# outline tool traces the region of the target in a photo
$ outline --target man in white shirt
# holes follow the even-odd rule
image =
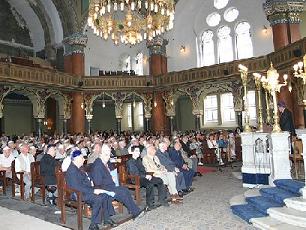
[[[11,149],[7,146],[6,145],[3,149],[3,154],[0,155],[0,170],[5,170],[6,172],[6,177],[12,178],[11,167],[12,162],[16,159],[12,156],[11,151]]]
[[[24,172],[24,176],[25,190],[25,199],[29,199],[30,196],[31,180],[30,165],[33,161],[34,163],[34,157],[30,154],[29,153],[29,145],[25,143],[22,143],[20,146],[20,155],[16,158],[15,163],[15,171],[18,172]]]
[[[11,148],[12,153],[13,157],[17,158],[19,155],[19,153],[17,149],[16,150],[16,145],[13,141],[9,141],[8,143],[8,147]]]

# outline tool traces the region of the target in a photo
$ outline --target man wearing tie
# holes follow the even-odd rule
[[[94,162],[92,165],[91,175],[95,186],[115,193],[114,198],[116,200],[123,203],[127,208],[132,215],[134,219],[142,217],[144,215],[144,211],[141,211],[134,201],[128,189],[122,186],[116,186],[110,172],[111,170],[111,165],[109,161],[111,152],[110,146],[106,145],[105,143],[102,147],[102,152],[98,158]]]
[[[92,210],[91,224],[90,225],[89,230],[98,230],[101,223],[102,213],[104,217],[104,223],[114,223],[109,217],[115,214],[112,204],[112,197],[115,194],[101,189],[95,189],[92,182],[86,173],[79,169],[83,166],[84,158],[80,150],[75,150],[71,155],[71,163],[68,168],[65,175],[66,182],[68,186],[81,192],[82,193],[82,197],[85,202],[91,206]]]

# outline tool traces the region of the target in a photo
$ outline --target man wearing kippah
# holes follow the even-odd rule
[[[295,135],[295,130],[292,113],[286,107],[286,105],[284,101],[279,101],[277,105],[280,113],[280,119],[279,123],[282,131],[288,131],[291,135]]]
[[[101,223],[102,214],[104,218],[104,222],[112,222],[110,216],[115,214],[112,204],[114,193],[100,189],[95,189],[93,183],[87,173],[79,169],[83,166],[85,160],[80,150],[74,150],[71,155],[71,162],[66,172],[65,177],[68,186],[81,192],[82,193],[82,197],[85,202],[91,206],[92,210],[91,224],[90,225],[89,230],[98,230]]]

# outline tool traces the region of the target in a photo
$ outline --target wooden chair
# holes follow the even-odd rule
[[[303,156],[303,145],[302,140],[298,139],[297,138],[294,142],[293,154],[290,155],[290,160],[292,160],[295,174],[295,176],[298,180],[299,176],[299,175],[302,169],[302,164],[304,163]]]
[[[16,195],[15,189],[15,185],[20,185],[20,187],[21,199],[24,200],[24,196],[25,188],[23,177],[24,179],[24,172],[16,172],[15,169],[15,161],[13,161],[12,164],[11,168],[12,174],[12,197],[15,197]],[[19,175],[19,178],[16,176]]]
[[[66,211],[65,213],[66,206],[77,209],[77,220],[78,230],[83,230],[83,215],[86,217],[90,217],[91,213],[90,207],[82,200],[82,193],[79,191],[71,188],[67,185],[65,180],[64,173],[58,168],[56,168],[57,187],[58,189],[58,207],[60,208],[61,212],[61,222],[62,224],[66,224]],[[111,202],[116,210],[117,209],[119,213],[123,213],[123,208],[122,204],[116,201]],[[71,197],[72,192],[76,194],[76,200],[72,200]]]
[[[140,205],[141,203],[141,194],[140,187],[141,189],[140,182],[140,177],[136,175],[129,175],[126,168],[126,161],[124,162],[119,162],[115,163],[115,166],[118,170],[119,177],[119,181],[120,185],[121,185],[128,188],[128,189],[132,189],[135,190],[135,199],[137,204]]]
[[[66,214],[65,210],[66,206],[68,206],[77,209],[77,220],[78,230],[83,230],[83,219],[82,221],[84,207],[86,204],[82,200],[82,196],[81,192],[74,189],[68,187],[65,181],[64,174],[64,173],[57,169],[56,173],[58,192],[58,204],[60,208],[61,212],[61,222],[62,224],[66,224]],[[71,196],[72,192],[76,194],[76,200],[71,200]]]
[[[42,199],[43,204],[45,204],[46,187],[45,185],[43,176],[40,175],[40,163],[39,161],[37,162],[32,162],[30,166],[31,173],[32,191],[31,198],[32,202],[35,202],[35,187],[39,188]]]
[[[6,195],[7,179],[8,179],[6,176],[6,171],[4,170],[0,170],[0,181],[2,184],[2,189],[3,195]]]
[[[204,162],[202,163],[207,164],[215,164],[217,160],[216,158],[215,149],[213,149],[209,148],[206,140],[205,139],[202,143],[203,160]]]

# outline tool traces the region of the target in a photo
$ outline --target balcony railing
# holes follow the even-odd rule
[[[272,61],[275,67],[281,70],[291,70],[294,63],[306,53],[306,37],[280,50],[264,56],[241,60],[236,60],[228,63],[224,63],[211,66],[186,70],[178,72],[172,72],[162,75],[153,78],[149,76],[88,76],[80,77],[50,69],[18,65],[10,63],[0,62],[0,82],[3,84],[7,83],[16,84],[29,84],[33,86],[49,87],[53,87],[80,90],[80,81],[84,82],[81,89],[86,90],[123,90],[128,89],[145,90],[154,87],[160,88],[188,84],[195,82],[202,82],[228,78],[235,78],[240,79],[238,68],[238,64],[241,63],[248,67],[250,72],[257,72],[266,71]]]

